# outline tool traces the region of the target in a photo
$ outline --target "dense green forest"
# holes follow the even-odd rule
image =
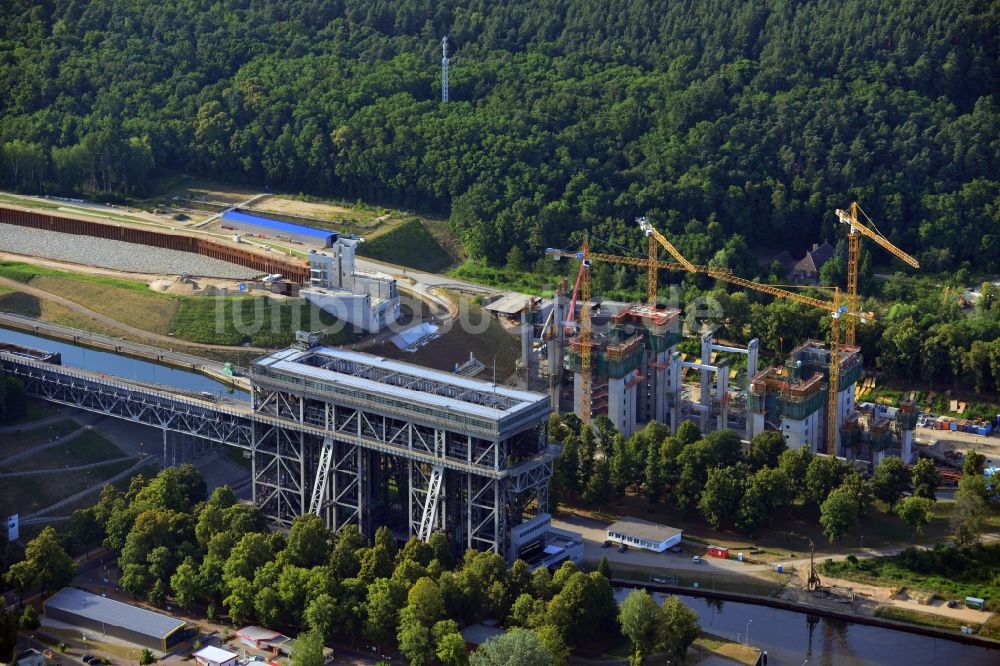
[[[832,210],[858,198],[883,232],[933,270],[1000,270],[1000,99],[1000,5],[990,0],[707,0],[700,2],[564,0],[498,2],[439,0],[10,0],[0,4],[0,185],[25,190],[146,195],[163,175],[178,172],[210,175],[311,194],[364,199],[449,215],[470,256],[502,264],[513,246],[528,260],[538,259],[546,246],[566,246],[587,229],[599,243],[640,250],[631,218],[646,213],[694,262],[726,264],[745,273],[757,270],[747,248],[802,248],[806,243],[837,236]],[[448,34],[452,45],[451,101],[440,102],[439,39]]]

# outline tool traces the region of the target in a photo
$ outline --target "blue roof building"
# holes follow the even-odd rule
[[[329,247],[335,242],[338,236],[336,232],[309,227],[247,213],[237,210],[224,212],[221,219],[224,226],[246,233],[260,233],[271,237],[287,239],[305,244]]]

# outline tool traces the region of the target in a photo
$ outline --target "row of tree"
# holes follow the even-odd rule
[[[380,527],[370,545],[353,525],[332,534],[317,515],[298,516],[286,535],[268,530],[258,509],[239,502],[228,487],[218,488],[207,498],[204,481],[194,467],[169,468],[148,481],[137,475],[124,493],[106,485],[96,505],[74,512],[63,538],[70,549],[84,552],[99,543],[118,552],[119,584],[129,594],[163,606],[168,598],[189,610],[202,610],[211,619],[225,615],[236,625],[255,621],[267,626],[304,628],[310,631],[299,654],[312,654],[314,645],[339,639],[366,639],[380,646],[397,645],[411,663],[465,664],[468,656],[459,628],[493,617],[532,634],[554,664],[564,664],[572,648],[614,634],[616,605],[607,570],[585,574],[569,561],[552,574],[544,568],[533,571],[521,560],[509,567],[499,554],[471,551],[456,559],[445,535],[436,532],[426,543],[412,538],[400,549],[386,527]],[[51,526],[29,543],[24,560],[12,566],[5,576],[6,582],[20,591],[41,588],[49,591],[70,581],[76,568]]]
[[[911,528],[913,537],[934,518],[933,507],[940,478],[934,462],[924,458],[908,469],[899,457],[886,456],[867,479],[850,465],[832,457],[812,454],[808,449],[789,450],[779,432],[761,432],[745,447],[733,430],[716,431],[703,438],[693,422],[683,422],[672,437],[664,424],[652,422],[625,440],[606,417],[597,417],[593,428],[585,428],[574,414],[551,417],[549,434],[564,447],[556,462],[552,498],[566,502],[578,499],[597,506],[622,497],[628,492],[645,496],[651,504],[664,503],[685,515],[696,514],[714,529],[735,527],[751,534],[797,501],[815,511],[830,543],[845,537],[881,501],[888,513],[895,513]],[[985,457],[973,451],[966,457],[963,475],[956,498],[955,528],[958,542],[968,547],[978,541],[991,492],[983,474]]]

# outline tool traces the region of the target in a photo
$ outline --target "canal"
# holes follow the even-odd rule
[[[799,666],[805,663],[827,666],[905,666],[942,665],[983,666],[1000,664],[1000,651],[914,634],[749,604],[689,597],[684,597],[682,601],[698,613],[703,630],[726,638],[744,640],[749,629],[749,644],[768,652],[768,666]]]
[[[126,356],[92,349],[32,334],[0,327],[0,341],[61,353],[63,365],[118,376],[123,378],[158,384],[188,391],[207,392],[232,398],[249,400],[249,394],[245,391],[234,388],[201,374]]]

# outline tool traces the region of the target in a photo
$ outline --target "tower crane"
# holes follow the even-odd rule
[[[583,278],[582,289],[581,325],[580,329],[581,343],[581,420],[585,423],[590,423],[591,417],[591,356],[592,350],[591,327],[591,308],[590,304],[591,294],[590,273],[589,268],[591,264],[589,246],[589,239],[585,236],[582,243],[581,260],[581,270]]]
[[[860,236],[863,235],[871,239],[895,256],[914,268],[919,268],[919,262],[913,257],[894,245],[877,231],[864,225],[858,218],[859,210],[873,227],[871,219],[854,201],[846,211],[837,208],[836,213],[841,222],[850,225],[849,238],[848,276],[847,285],[847,308],[852,311],[857,310],[858,294],[858,259],[860,244]],[[848,316],[845,325],[845,340],[847,344],[855,344],[856,336],[856,317]]]
[[[835,286],[833,301],[825,301],[800,294],[771,285],[757,283],[714,268],[701,271],[685,259],[683,263],[695,272],[702,272],[732,284],[823,309],[831,313],[831,330],[827,417],[827,454],[836,455],[836,445],[837,399],[839,391],[839,323],[841,316],[846,314],[866,320],[875,318],[872,313],[847,312],[847,307],[842,305],[839,288]],[[655,238],[679,261],[683,258],[675,248],[667,242],[665,238],[661,241],[662,235],[654,229],[644,217],[636,219],[646,234]]]
[[[651,258],[641,258],[592,252],[588,253],[590,260],[594,261],[647,268],[647,300],[650,305],[655,304],[657,295],[658,269],[673,271],[688,271],[686,266],[677,262],[660,261],[657,257],[655,251],[659,246],[651,235],[651,241],[654,245],[654,251]],[[582,259],[582,252],[569,252],[552,248],[546,248],[545,253],[557,260],[567,256],[572,256],[578,259]],[[693,265],[696,272],[712,272],[720,274],[731,275],[732,270],[724,268],[715,268],[699,265]],[[570,314],[572,319],[572,308]]]

